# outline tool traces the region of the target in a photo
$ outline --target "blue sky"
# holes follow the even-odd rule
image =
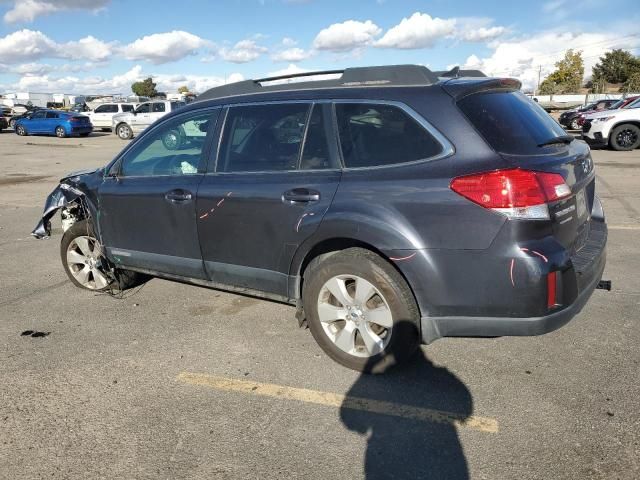
[[[132,81],[152,75],[163,90],[171,91],[183,84],[200,91],[223,82],[281,73],[377,64],[420,63],[439,70],[455,65],[484,69],[488,74],[520,77],[526,87],[536,86],[539,69],[544,79],[567,48],[583,49],[588,74],[600,55],[610,48],[626,48],[640,54],[640,9],[637,0],[618,0],[613,8],[602,8],[602,2],[557,0],[538,2],[378,0],[239,0],[201,1],[47,0],[0,0],[0,91],[31,91],[77,93],[129,93]]]

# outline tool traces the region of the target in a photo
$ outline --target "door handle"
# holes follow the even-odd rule
[[[318,201],[320,200],[320,192],[313,190],[305,188],[294,188],[283,193],[282,198],[282,202],[298,203],[302,203]]]
[[[174,204],[189,203],[192,199],[192,194],[191,192],[179,189],[177,189],[166,193],[164,197],[168,201]]]

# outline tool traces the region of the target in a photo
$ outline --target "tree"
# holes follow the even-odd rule
[[[640,92],[640,69],[630,74],[620,90],[621,92],[628,93],[636,93]]]
[[[131,88],[134,94],[138,96],[153,97],[157,95],[156,86],[151,77],[148,78],[140,82],[136,82],[132,84]]]
[[[185,94],[190,92],[189,88],[185,85],[178,88],[178,93]]]
[[[563,59],[555,63],[556,70],[549,75],[540,85],[540,94],[554,94],[577,93],[581,87],[584,74],[584,64],[581,51],[574,52],[573,49],[567,50]]]
[[[630,75],[637,70],[640,71],[640,59],[629,52],[621,49],[616,49],[607,52],[600,58],[598,63],[592,68],[592,74],[595,85],[601,85],[605,83],[623,83],[627,81]]]

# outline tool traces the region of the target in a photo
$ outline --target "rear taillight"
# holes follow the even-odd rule
[[[547,305],[548,309],[554,308],[557,304],[557,278],[558,272],[550,272],[547,276]]]
[[[560,174],[537,172],[519,169],[507,169],[463,176],[455,178],[450,185],[452,190],[477,204],[505,215],[511,218],[542,220],[549,220],[548,203],[570,196],[572,192]]]
[[[72,122],[83,122],[84,120],[84,118],[82,117],[71,117],[70,120]]]

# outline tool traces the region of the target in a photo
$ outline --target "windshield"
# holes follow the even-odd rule
[[[557,138],[565,138],[567,134],[561,126],[541,107],[520,92],[485,92],[468,96],[458,102],[459,107],[489,144],[499,153],[526,155],[540,153],[541,148],[558,148],[559,144],[551,144],[547,146],[539,146]]]

